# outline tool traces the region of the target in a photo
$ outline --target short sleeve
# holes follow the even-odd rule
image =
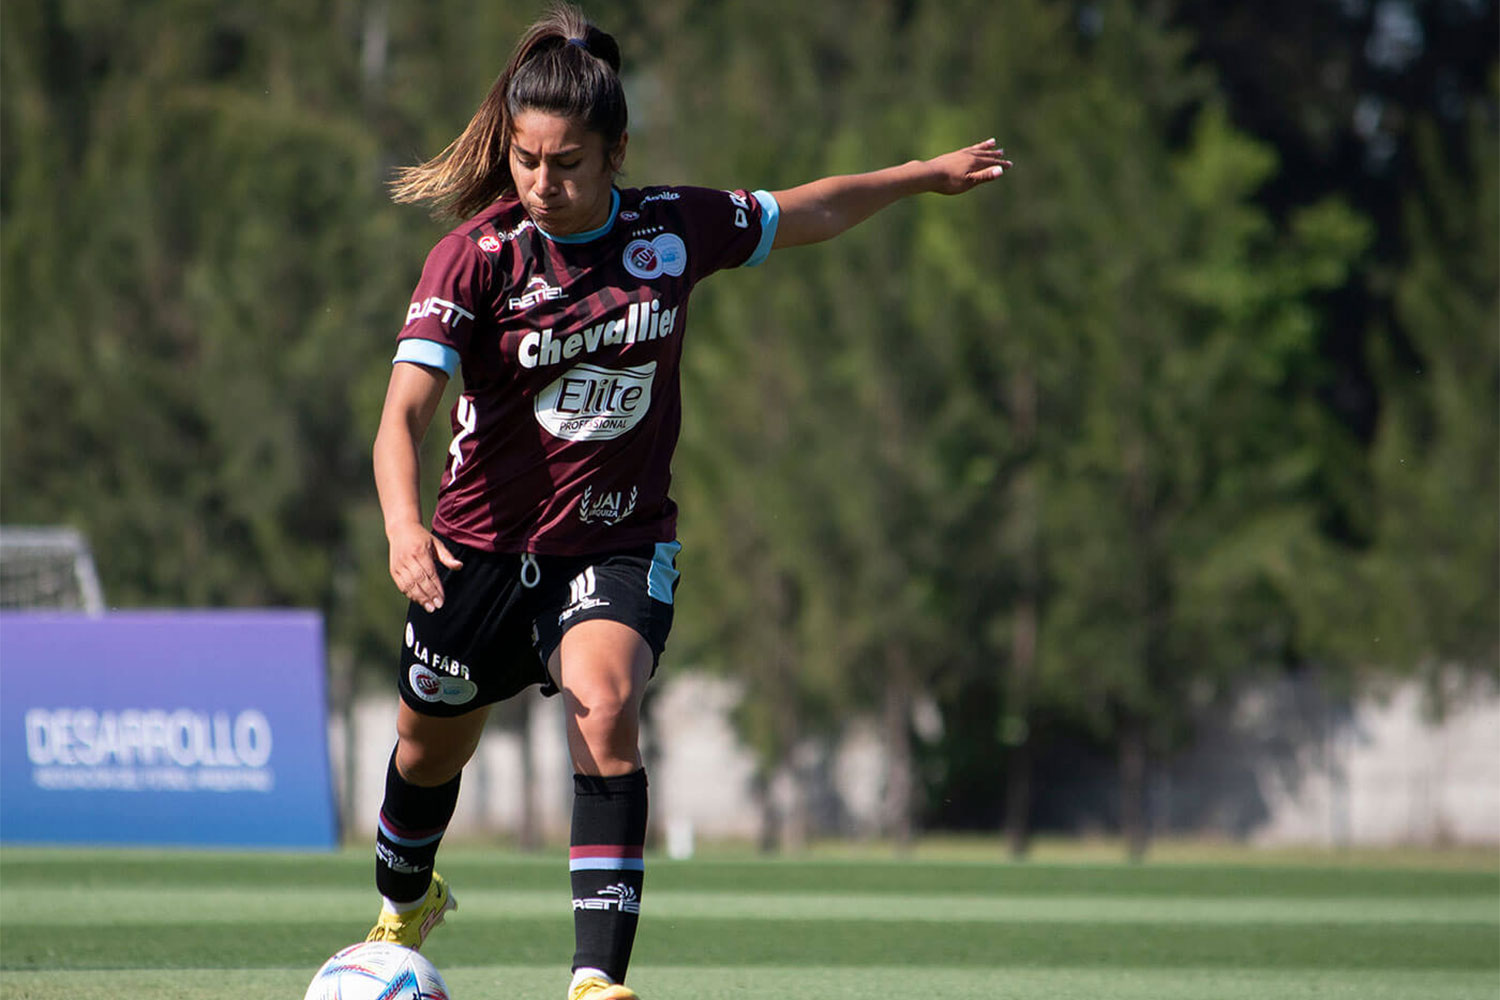
[[[673,189],[680,193],[679,208],[684,214],[685,231],[688,235],[688,261],[695,281],[721,269],[757,265],[767,257],[774,239],[780,210],[773,196],[767,191],[725,190],[684,187]]]
[[[465,353],[481,313],[489,276],[489,263],[472,241],[460,235],[450,234],[439,241],[429,254],[408,310],[405,324],[398,337],[396,361],[409,361],[441,369],[451,375],[456,371],[460,357]]]

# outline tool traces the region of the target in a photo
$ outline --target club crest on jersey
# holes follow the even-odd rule
[[[687,254],[685,243],[676,234],[664,233],[650,240],[636,239],[627,244],[623,253],[623,264],[629,273],[641,279],[653,279],[664,273],[674,277],[682,275],[685,271]]]
[[[595,441],[616,439],[634,429],[649,412],[656,361],[638,366],[614,369],[586,363],[577,365],[554,381],[535,398],[534,410],[538,423],[555,437],[571,441]]]

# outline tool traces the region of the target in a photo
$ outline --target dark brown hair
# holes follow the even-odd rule
[[[604,138],[606,155],[616,147],[628,124],[628,110],[620,78],[620,49],[612,36],[591,24],[577,6],[559,2],[523,34],[510,59],[462,134],[431,160],[416,166],[399,168],[389,188],[396,202],[432,204],[436,214],[465,219],[515,189],[508,162],[514,118],[523,111],[538,111],[575,120]]]

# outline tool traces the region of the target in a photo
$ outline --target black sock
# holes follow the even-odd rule
[[[376,847],[376,886],[383,897],[396,902],[420,900],[427,892],[438,847],[456,806],[461,775],[438,787],[422,787],[410,783],[398,773],[394,751],[388,766],[385,795],[380,811]]]
[[[572,968],[596,968],[608,974],[616,983],[624,981],[638,922],[644,871],[642,853],[647,823],[647,778],[643,770],[619,777],[593,777],[576,774],[570,857],[576,948]]]

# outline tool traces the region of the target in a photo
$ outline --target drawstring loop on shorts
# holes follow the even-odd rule
[[[535,553],[524,553],[521,558],[521,565],[520,580],[523,586],[529,589],[535,588],[541,581],[541,572]]]

